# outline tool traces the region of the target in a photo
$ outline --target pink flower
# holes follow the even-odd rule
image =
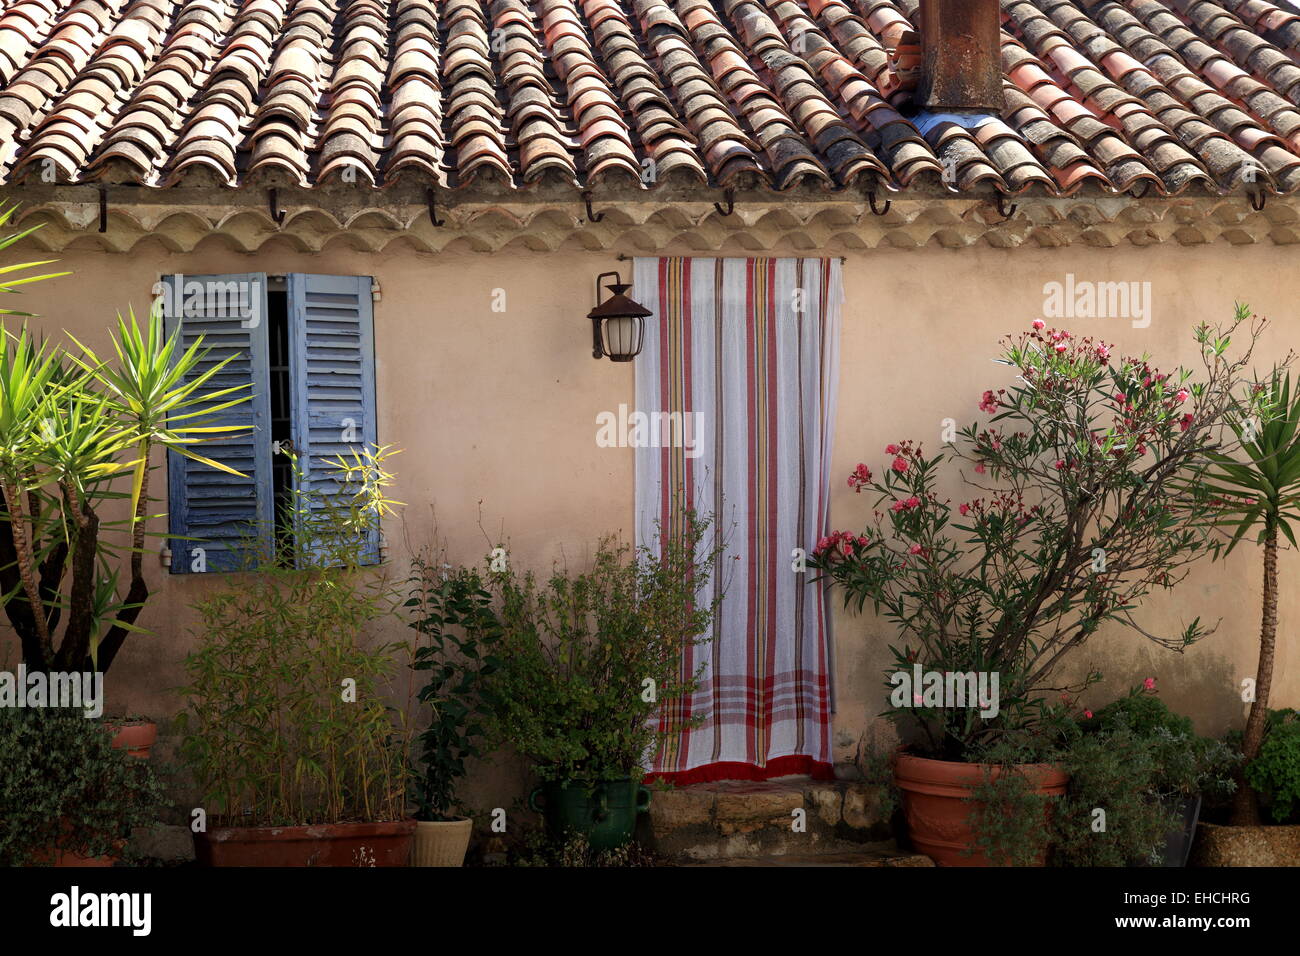
[[[854,489],[856,493],[860,493],[863,486],[869,485],[872,480],[872,474],[869,468],[864,463],[859,463],[855,468],[848,480],[848,486]]]
[[[920,506],[920,500],[915,495],[906,500],[906,506],[909,510]]]
[[[917,555],[921,554],[923,549],[920,544],[913,544],[909,550],[910,555]]]
[[[898,445],[892,443],[887,445],[885,449],[885,453],[889,455],[897,455],[900,450]]]
[[[891,510],[896,513],[902,512],[906,507],[905,502],[898,500],[891,506]]]
[[[1090,710],[1084,710],[1084,717],[1087,719],[1092,719],[1094,715]]]
[[[963,503],[959,507],[959,512],[962,516],[966,516],[969,512],[970,508],[968,504]]]
[[[1180,421],[1180,430],[1184,432],[1188,430],[1193,421],[1193,417],[1191,413],[1186,413]]]
[[[1096,354],[1099,359],[1103,361],[1108,360],[1110,353],[1109,348],[1105,345],[1099,343],[1096,347]]]
[[[1062,353],[1066,351],[1068,347],[1066,343],[1060,342],[1055,345],[1055,351],[1058,353]]]
[[[1042,330],[1045,326],[1045,322],[1041,319],[1035,319],[1032,323],[1032,327],[1036,330]]]
[[[908,468],[908,461],[899,455],[892,461],[892,469],[901,474],[906,472]]]
[[[1175,395],[1175,400],[1179,403],[1185,402],[1190,395],[1190,392],[1185,388],[1180,388]]]
[[[990,414],[996,412],[998,405],[997,398],[992,390],[985,390],[979,405],[980,410]]]
[[[977,474],[984,474],[986,470],[984,464],[980,463],[975,465],[974,470]]]
[[[1155,678],[1149,677],[1144,680],[1143,685],[1146,690],[1151,691],[1155,689]]]
[[[1054,464],[1055,470],[1061,470],[1065,468],[1065,464],[1064,460],[1057,459]]]

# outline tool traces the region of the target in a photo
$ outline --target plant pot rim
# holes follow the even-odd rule
[[[903,749],[895,751],[897,758],[936,764],[959,766],[995,767],[1001,765],[992,763],[960,760],[948,760],[921,756]],[[1053,767],[1058,766],[1050,761],[1036,761],[1027,763],[1019,763],[1014,766],[1027,767]]]
[[[206,832],[196,833],[194,838],[215,843],[240,842],[277,842],[327,839],[338,836],[377,836],[400,835],[414,832],[417,822],[413,817],[401,820],[376,822],[352,822],[306,825],[250,827],[222,826],[209,828]]]
[[[417,826],[432,827],[443,827],[458,826],[468,823],[472,823],[472,817],[458,815],[446,820],[424,820],[416,818]]]
[[[1000,764],[942,760],[918,756],[901,750],[895,752],[894,768],[895,776],[901,778],[912,776],[930,777],[937,775],[966,782],[979,782],[988,771],[995,777],[1003,771]],[[1034,783],[1038,786],[1063,786],[1068,782],[1069,776],[1059,765],[1048,762],[1033,762],[1013,765],[1019,770],[1028,772],[1037,778]]]
[[[1233,831],[1243,832],[1248,831],[1278,831],[1293,830],[1300,831],[1300,823],[1267,823],[1244,825],[1238,825],[1210,822],[1202,820],[1198,826],[1212,830]]]
[[[545,780],[541,782],[539,786],[582,787],[589,789],[602,785],[626,783],[639,783],[639,778],[632,773],[624,777],[610,778],[576,778]]]

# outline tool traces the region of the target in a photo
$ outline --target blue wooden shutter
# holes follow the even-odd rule
[[[196,548],[202,548],[207,571],[237,570],[247,565],[250,535],[263,545],[270,542],[273,508],[270,427],[268,325],[265,274],[165,276],[163,280],[171,289],[171,306],[163,320],[168,335],[180,325],[181,349],[189,348],[202,336],[202,346],[209,350],[197,369],[206,370],[231,355],[236,357],[207,384],[211,391],[251,383],[251,400],[215,414],[208,424],[238,426],[241,430],[197,445],[196,452],[241,472],[245,477],[236,477],[169,451],[169,525],[172,573],[192,573]],[[186,309],[186,288],[206,290],[207,302],[196,315]]]
[[[347,458],[363,448],[373,449],[377,440],[371,277],[306,274],[290,274],[287,278],[290,321],[289,330],[292,420],[291,437],[305,484],[311,491],[327,495],[338,491],[337,469],[327,464],[328,459]],[[378,535],[372,533],[367,542],[365,563],[378,563],[379,554]]]

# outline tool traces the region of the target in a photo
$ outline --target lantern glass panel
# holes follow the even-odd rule
[[[605,320],[604,327],[605,351],[611,357],[631,357],[638,351],[642,319],[633,317],[618,317]]]

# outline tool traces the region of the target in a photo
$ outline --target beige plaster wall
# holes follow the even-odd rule
[[[115,308],[144,307],[158,273],[299,272],[373,274],[383,289],[375,310],[380,439],[406,449],[395,462],[405,517],[389,529],[393,570],[405,574],[407,549],[433,541],[435,524],[456,560],[475,561],[502,531],[517,562],[543,568],[562,553],[579,560],[602,532],[632,527],[633,451],[596,447],[596,414],[634,401],[632,368],[590,358],[591,284],[596,273],[620,266],[610,255],[583,252],[419,253],[396,241],[382,254],[364,254],[336,245],[319,255],[272,243],[253,255],[235,253],[212,239],[191,253],[175,254],[150,239],[126,255],[101,253],[87,243],[61,254],[74,276],[35,287],[24,296],[23,307],[43,314],[35,323],[51,335],[64,328],[90,343],[100,343]],[[1227,319],[1238,297],[1275,321],[1260,355],[1260,367],[1300,340],[1295,246],[1201,246],[891,250],[847,253],[838,428],[834,447],[833,524],[860,528],[868,504],[842,481],[859,459],[880,468],[885,443],[909,436],[937,446],[942,419],[974,420],[980,391],[1005,384],[1004,370],[990,362],[1000,335],[1022,327],[1042,313],[1043,285],[1072,272],[1081,279],[1152,282],[1154,313],[1150,328],[1135,330],[1127,319],[1075,321],[1071,328],[1115,342],[1122,350],[1152,352],[1163,367],[1196,359],[1189,328],[1197,321]],[[1143,615],[1149,625],[1173,630],[1182,618],[1223,619],[1218,634],[1178,656],[1130,634],[1101,634],[1075,658],[1075,667],[1098,666],[1108,680],[1086,700],[1097,703],[1152,675],[1170,704],[1194,716],[1201,731],[1219,732],[1243,718],[1238,681],[1254,673],[1259,593],[1259,555],[1248,546],[1221,565],[1203,565],[1173,596],[1152,602]],[[218,581],[197,576],[172,577],[151,560],[155,597],[140,621],[156,633],[131,638],[107,680],[111,707],[164,717],[176,712],[181,661],[192,642],[188,604]],[[880,621],[836,612],[834,625],[837,659],[836,757],[846,759],[885,701],[881,681],[890,629]],[[1294,588],[1283,587],[1275,702],[1300,706],[1300,652],[1293,638],[1300,614]],[[517,768],[500,764],[471,787],[471,796],[494,806],[523,783]],[[0,639],[0,667],[17,663],[14,643]],[[1283,555],[1283,581],[1295,580],[1300,561]],[[496,289],[505,290],[506,312],[491,311]],[[840,254],[834,247],[805,254]]]

